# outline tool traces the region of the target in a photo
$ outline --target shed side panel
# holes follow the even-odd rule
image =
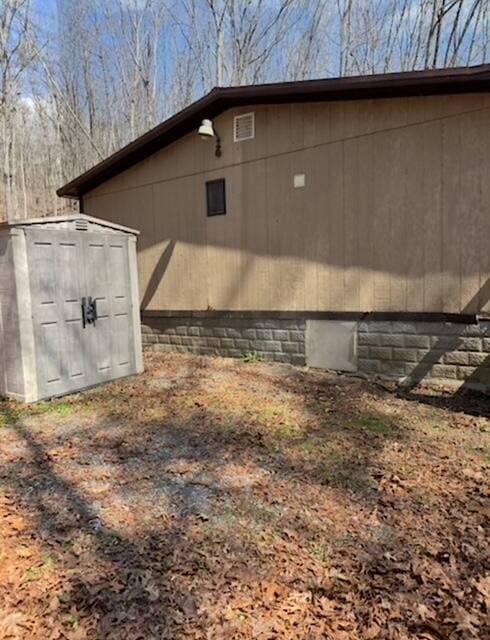
[[[0,394],[22,398],[24,391],[24,382],[22,366],[19,320],[16,280],[14,268],[13,242],[14,238],[10,233],[0,235]]]

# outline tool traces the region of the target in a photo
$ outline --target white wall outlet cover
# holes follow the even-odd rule
[[[305,186],[305,174],[295,174],[294,176],[293,185],[294,183],[294,188],[301,188]]]

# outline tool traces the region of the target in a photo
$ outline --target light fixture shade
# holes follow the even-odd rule
[[[215,133],[213,127],[212,121],[208,119],[204,119],[201,124],[198,130],[198,134],[203,138],[207,138],[214,137]]]

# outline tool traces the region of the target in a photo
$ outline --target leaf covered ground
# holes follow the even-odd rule
[[[9,639],[244,639],[421,640],[489,638],[488,491],[490,400],[489,396],[443,394],[421,390],[403,394],[361,380],[281,365],[192,356],[147,354],[145,374],[73,396],[24,408],[12,402],[0,402],[0,639]]]

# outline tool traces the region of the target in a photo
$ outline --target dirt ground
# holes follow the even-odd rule
[[[191,356],[147,354],[145,374],[70,397],[25,408],[12,402],[0,402],[0,639],[59,639],[308,639],[357,640],[381,639],[460,640],[490,637],[488,622],[490,592],[488,530],[490,397],[480,395],[451,395],[420,389],[404,394],[362,380],[287,366]]]

